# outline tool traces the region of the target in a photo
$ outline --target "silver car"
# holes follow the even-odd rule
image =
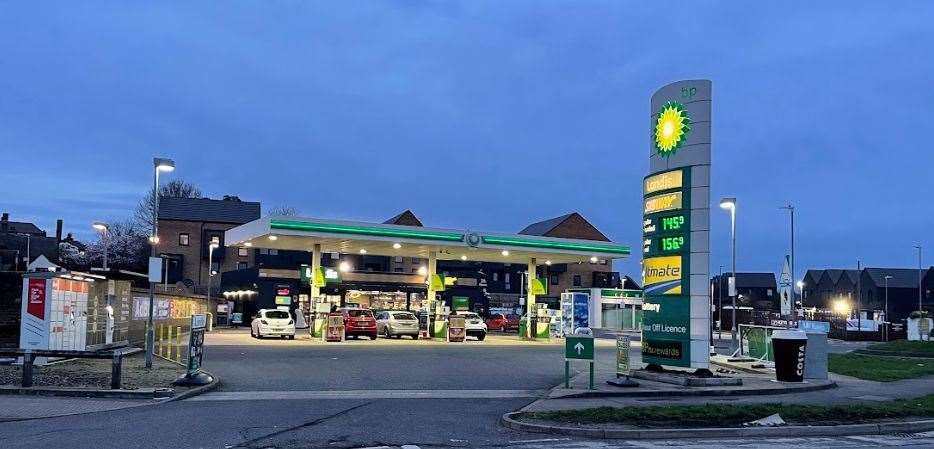
[[[377,333],[387,338],[393,337],[400,338],[404,335],[408,335],[414,339],[418,339],[419,329],[419,325],[417,317],[413,313],[406,311],[383,311],[376,314],[377,326]]]

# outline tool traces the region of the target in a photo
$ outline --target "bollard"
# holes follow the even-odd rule
[[[113,356],[112,365],[112,370],[111,389],[121,389],[122,371],[122,351],[119,350],[114,352]]]
[[[154,355],[159,355],[162,351],[162,344],[161,339],[155,338],[157,341],[154,342],[154,346],[153,351]],[[157,337],[161,335],[162,329],[162,325],[158,324],[156,328],[155,336]]]
[[[34,358],[31,350],[27,349],[24,354],[23,358],[22,379],[22,387],[32,387],[33,381],[32,377],[33,373],[33,364]]]
[[[175,361],[180,363],[181,359],[181,355],[180,348],[181,340],[182,326],[178,326],[176,329],[175,350]]]

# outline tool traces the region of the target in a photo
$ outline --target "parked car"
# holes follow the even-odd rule
[[[519,325],[519,315],[507,314],[497,313],[499,314],[494,314],[485,321],[489,330],[497,330],[501,332],[518,331]]]
[[[483,341],[485,339],[487,332],[487,324],[483,322],[482,318],[477,314],[473,312],[459,311],[454,313],[456,315],[465,317],[466,331],[466,335],[474,337],[479,341]]]
[[[387,338],[395,337],[400,339],[403,335],[407,335],[416,340],[419,334],[419,323],[417,318],[413,313],[406,311],[389,311],[383,311],[376,314],[377,332]]]
[[[372,311],[368,309],[348,308],[339,309],[344,318],[345,334],[345,338],[364,336],[368,336],[372,340],[377,340],[377,327],[375,318]]]
[[[262,338],[268,336],[277,336],[284,338],[294,339],[295,335],[295,325],[293,320],[288,311],[273,309],[260,309],[254,317],[251,323],[251,336],[255,338]]]

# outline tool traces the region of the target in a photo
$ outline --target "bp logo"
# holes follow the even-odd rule
[[[655,142],[655,146],[659,155],[665,157],[673,155],[681,146],[686,139],[691,129],[690,126],[691,121],[688,113],[682,104],[672,101],[668,101],[657,115],[654,132]]]

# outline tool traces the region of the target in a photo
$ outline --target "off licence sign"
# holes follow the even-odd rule
[[[594,341],[593,337],[586,337],[568,336],[565,340],[565,358],[567,359],[594,360]]]

